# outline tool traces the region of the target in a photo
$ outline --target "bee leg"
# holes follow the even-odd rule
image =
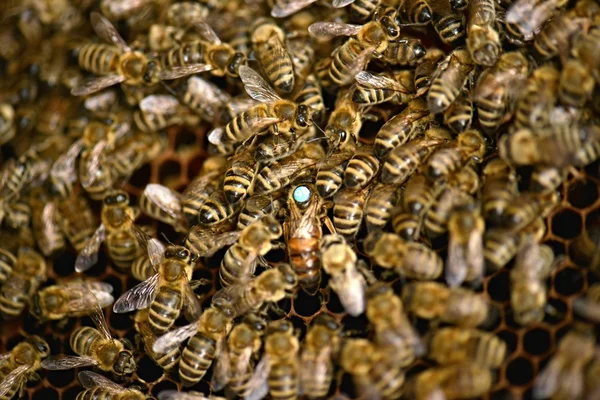
[[[326,215],[323,219],[323,222],[331,234],[335,234],[336,232],[335,226],[334,225],[330,218],[327,216]]]
[[[22,398],[24,394],[25,386],[26,379],[22,379],[20,384],[19,393],[19,398]],[[38,374],[38,381],[41,381],[41,379]],[[32,376],[33,378],[33,373]],[[37,373],[36,374],[37,376]]]
[[[266,268],[270,268],[271,267],[267,260],[262,256],[258,255],[256,259],[257,261],[257,263]]]
[[[141,352],[145,350],[144,347],[144,343],[143,338],[141,335],[137,334],[135,336],[135,346],[137,351]]]
[[[212,281],[208,279],[202,278],[201,279],[193,280],[189,282],[190,287],[194,290],[200,287],[201,286],[209,285],[212,284]]]
[[[329,302],[330,298],[330,288],[328,285],[323,292],[319,292],[319,294],[321,298],[321,305],[324,306]]]
[[[121,341],[125,347],[125,348],[129,350],[134,351],[135,349],[133,345],[130,340],[126,338],[122,338]]]

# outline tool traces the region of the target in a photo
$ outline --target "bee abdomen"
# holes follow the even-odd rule
[[[130,267],[133,261],[135,260],[139,253],[136,239],[132,234],[120,233],[117,235],[111,235],[107,238],[108,252],[110,257],[118,268],[123,269]]]
[[[371,379],[376,388],[377,393],[381,394],[382,398],[389,399],[396,399],[401,397],[403,384],[405,379],[404,374],[400,368],[391,368],[385,363],[375,363],[370,371]]]
[[[80,48],[78,56],[78,61],[81,68],[98,75],[107,75],[115,70],[120,57],[119,52],[117,49],[107,45],[101,44],[86,44]]]
[[[167,371],[168,371],[174,368],[180,360],[181,356],[181,350],[177,347],[166,353],[158,356],[154,358],[156,363],[162,368]]]
[[[197,334],[190,339],[182,354],[179,367],[179,374],[182,381],[185,386],[191,386],[199,382],[203,377],[211,365],[216,353],[216,343],[211,339],[199,334]]]
[[[227,200],[230,204],[234,204],[243,199],[247,195],[249,187],[254,179],[255,170],[254,167],[247,164],[241,164],[239,165],[235,165],[229,170],[227,172],[224,178],[223,185],[223,189]]]
[[[221,264],[221,267],[219,271],[219,275],[222,286],[228,286],[234,284],[244,277],[241,273],[245,270],[243,267],[244,260],[248,257],[248,253],[240,246],[235,244],[229,248],[225,254]],[[249,268],[250,272],[254,273],[254,267]]]
[[[76,400],[111,400],[114,396],[102,386],[97,386],[92,388],[85,390],[81,392],[77,395]]]
[[[162,65],[167,68],[179,67],[193,64],[202,63],[204,62],[204,56],[205,50],[203,46],[200,42],[190,42],[169,51],[161,58]]]
[[[432,113],[437,114],[446,111],[450,107],[457,97],[460,89],[450,85],[446,85],[440,78],[438,78],[432,82],[429,90],[427,100],[429,109]]]
[[[279,59],[272,60],[272,54],[269,54],[267,59],[263,66],[266,65],[265,72],[277,90],[284,93],[290,93],[294,87],[295,80],[292,61],[289,57],[283,57]]]
[[[70,344],[73,351],[78,354],[84,356],[88,356],[92,354],[92,349],[101,338],[99,333],[95,328],[85,326],[80,328],[73,333],[70,338]]]
[[[155,334],[161,334],[171,327],[179,315],[182,306],[183,300],[180,292],[168,288],[160,289],[156,297],[150,306],[148,320],[152,329]]]
[[[384,163],[381,178],[382,182],[386,184],[401,184],[415,171],[418,166],[418,159],[415,154],[404,154],[404,152],[398,152],[392,151],[388,158]]]
[[[394,231],[396,233],[405,240],[410,241],[418,240],[421,225],[421,221],[420,217],[414,214],[402,211],[395,214],[392,218],[392,228]]]
[[[358,104],[364,104],[373,105],[383,103],[392,100],[395,96],[397,92],[391,90],[385,89],[372,89],[357,87],[353,94],[352,101]]]
[[[341,204],[336,204],[334,207],[334,216],[333,221],[336,231],[347,238],[355,236],[359,229],[362,221],[363,216],[362,203],[361,206]]]
[[[344,183],[346,187],[354,189],[362,189],[376,176],[379,171],[379,161],[373,154],[356,154],[349,162],[344,173]]]
[[[320,269],[321,265],[319,253],[319,242],[318,238],[309,238],[305,239],[297,238],[291,238],[288,242],[288,248],[290,264],[297,274],[300,285],[306,289],[312,289],[320,283],[321,277],[321,273]]]
[[[348,80],[349,69],[348,65],[352,65],[355,59],[363,49],[358,43],[351,39],[343,45],[334,53],[328,72],[329,77],[334,84],[341,86]]]
[[[316,185],[320,195],[324,198],[329,198],[335,194],[340,188],[342,183],[342,177],[344,173],[345,169],[345,165],[343,164],[328,170],[318,170],[316,178]]]
[[[446,177],[456,171],[462,166],[463,162],[462,156],[460,152],[453,148],[448,148],[446,149],[442,149],[432,154],[427,163],[427,175],[432,179],[438,179],[442,177]]]
[[[464,22],[461,17],[455,14],[449,14],[435,19],[434,24],[434,28],[443,42],[450,45],[453,45],[464,38],[465,34]]]
[[[10,276],[17,261],[16,257],[9,251],[4,249],[0,249],[0,283],[3,283]]]
[[[351,18],[358,21],[362,21],[367,19],[375,10],[381,2],[381,0],[355,0],[350,6],[350,12]]]
[[[271,397],[277,400],[295,400],[298,395],[298,373],[296,364],[292,363],[285,364],[277,364],[272,366],[268,379],[268,381]]]
[[[487,129],[496,129],[500,124],[505,112],[504,96],[499,95],[497,96],[493,96],[480,99],[477,104],[478,116],[479,121],[482,126]]]

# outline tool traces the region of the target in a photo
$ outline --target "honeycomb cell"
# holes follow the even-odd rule
[[[507,359],[516,351],[518,344],[518,336],[513,332],[509,330],[502,330],[498,332],[497,331],[496,336],[503,340],[507,347]]]
[[[577,181],[573,184],[569,185],[567,194],[567,198],[570,204],[574,207],[578,209],[584,209],[590,206],[595,203],[598,198],[598,188],[595,182],[589,180],[587,181]]]
[[[488,281],[487,288],[488,293],[492,300],[503,303],[508,301],[510,299],[509,278],[509,274],[506,270],[502,270],[496,274]]]
[[[151,391],[152,395],[156,398],[160,392],[168,390],[176,390],[178,389],[177,385],[173,382],[169,380],[163,380],[154,385],[154,386]]]
[[[174,149],[179,154],[183,154],[187,155],[196,150],[197,141],[197,137],[196,133],[188,130],[181,130],[175,134]]]
[[[50,370],[45,375],[50,384],[55,387],[60,388],[65,387],[75,380],[75,370],[71,369],[71,370],[58,371],[54,371]]]
[[[66,277],[73,274],[76,256],[73,252],[67,252],[66,251],[54,255],[52,262],[52,268],[55,274],[62,277]]]
[[[532,381],[534,372],[533,366],[531,362],[527,359],[523,357],[519,357],[511,361],[510,361],[506,368],[506,377],[511,384],[515,386],[524,386],[528,384]]]
[[[57,391],[51,388],[46,387],[35,391],[32,396],[32,400],[58,400],[59,396]]]
[[[137,363],[137,375],[142,379],[147,382],[153,382],[159,379],[163,374],[163,370],[148,356],[143,356]]]
[[[294,310],[298,315],[302,316],[309,317],[318,312],[321,307],[321,303],[320,296],[315,295],[311,295],[302,290],[299,290],[296,297],[293,301]]]
[[[556,292],[562,295],[566,296],[570,296],[579,293],[582,289],[585,283],[585,280],[581,270],[569,267],[566,267],[557,272],[553,280],[553,286]]]
[[[553,217],[552,216],[551,227],[552,233],[556,236],[565,239],[571,239],[580,234],[582,227],[582,220],[580,215],[576,211],[569,209],[564,209],[555,213]]]
[[[133,173],[128,183],[135,188],[141,191],[150,182],[152,174],[152,168],[150,164],[146,164]]]
[[[343,313],[344,309],[339,299],[339,298],[335,292],[331,291],[330,291],[328,297],[329,295],[329,300],[326,305],[327,309],[332,312],[335,313]]]
[[[546,312],[544,318],[544,322],[548,323],[552,325],[557,325],[563,322],[569,317],[570,309],[567,303],[562,300],[558,298],[549,296],[547,303]]]
[[[546,329],[540,328],[533,328],[525,333],[523,340],[523,346],[526,352],[532,355],[538,356],[545,353],[551,348],[552,340],[550,331]]]
[[[190,181],[194,179],[198,176],[206,157],[204,154],[200,153],[192,158],[188,161],[187,167],[188,178]]]
[[[179,161],[172,159],[167,159],[160,165],[159,170],[159,182],[164,185],[170,187],[175,186],[179,182],[181,174],[181,165]]]
[[[75,400],[77,396],[83,389],[83,388],[79,386],[75,386],[69,388],[62,393],[62,400]]]

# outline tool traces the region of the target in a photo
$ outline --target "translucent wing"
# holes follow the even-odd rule
[[[120,48],[124,52],[128,52],[132,50],[130,48],[110,21],[103,16],[97,12],[93,12],[90,14],[90,18],[92,26],[97,35],[104,40],[113,44]]]
[[[80,85],[75,87],[70,91],[73,96],[82,96],[90,94],[124,81],[125,77],[121,75],[113,74],[91,79],[84,82]]]
[[[195,30],[200,34],[201,38],[213,44],[220,44],[222,43],[220,39],[213,29],[209,24],[204,21],[195,21],[194,26]]]
[[[210,133],[209,131],[208,138],[209,142],[215,145],[219,145],[225,143],[224,130],[222,127],[216,127],[218,128],[214,128]]]
[[[195,321],[199,319],[202,313],[202,307],[197,295],[194,292],[189,283],[185,283],[183,288],[184,292],[184,310],[186,318],[189,320]]]
[[[312,4],[318,0],[276,0],[272,8],[271,12],[271,16],[275,18],[283,18],[291,15]]]
[[[152,349],[155,352],[159,354],[163,354],[175,346],[179,345],[180,343],[193,336],[197,333],[199,327],[199,323],[198,321],[175,329],[159,337],[154,343]]]
[[[61,309],[66,313],[73,314],[91,314],[98,313],[102,314],[102,308],[109,306],[115,300],[108,291],[90,289],[86,283],[80,282],[65,285],[69,298]],[[104,319],[103,315],[99,317],[95,317],[94,321],[96,324],[96,319]],[[111,290],[112,292],[112,286],[109,285]]]
[[[187,393],[183,392],[179,392],[175,390],[166,390],[168,391],[163,391],[158,394],[158,400],[213,400],[213,397],[210,398],[201,393],[197,392],[191,392]]]
[[[351,4],[356,0],[333,0],[332,5],[333,3],[333,7],[337,8],[341,8]]]
[[[343,23],[333,22],[317,22],[309,25],[308,32],[314,37],[324,39],[331,39],[338,36],[351,36],[355,35],[359,32],[363,25],[356,25]]]
[[[138,227],[132,223],[132,230],[138,241],[142,247],[146,249],[149,258],[154,269],[158,271],[158,267],[162,261],[164,255],[165,247],[160,240],[151,237],[145,232]]]
[[[104,242],[106,235],[105,227],[102,223],[96,230],[92,236],[88,240],[84,248],[78,255],[75,264],[75,271],[80,273],[85,271],[97,263],[98,259],[98,252],[102,243]]]
[[[79,380],[82,386],[86,389],[90,389],[96,387],[102,387],[111,393],[119,393],[124,391],[125,389],[121,386],[117,384],[109,379],[97,373],[90,371],[81,371],[78,375]]]
[[[209,71],[213,69],[213,65],[199,63],[185,66],[175,67],[164,70],[159,73],[159,79],[164,80],[171,80],[179,78],[198,73]]]
[[[77,178],[76,169],[76,160],[83,147],[81,140],[77,140],[69,147],[68,151],[57,158],[50,171],[51,178],[63,181],[74,182]]]
[[[448,253],[447,266],[445,274],[447,283],[451,287],[459,287],[465,279],[467,274],[467,258],[466,249],[463,243],[455,237],[457,235],[450,235],[448,247]]]
[[[107,339],[112,340],[112,337],[107,323],[105,319],[104,314],[94,294],[86,289],[89,294],[82,297],[82,299],[85,303],[85,308],[90,317],[93,321],[99,332]]]
[[[191,229],[187,239],[200,244],[207,250],[198,254],[201,257],[209,257],[223,247],[231,245],[236,242],[240,235],[241,231],[233,231],[221,233],[217,233],[212,229],[196,225]]]
[[[120,297],[115,303],[112,310],[116,313],[126,313],[137,309],[138,310],[144,309],[150,306],[156,295],[156,290],[158,287],[159,279],[159,275],[157,274],[132,288]]]
[[[216,363],[211,380],[211,388],[215,391],[219,391],[223,389],[227,384],[231,373],[229,351],[221,351]]]
[[[479,282],[484,272],[484,257],[483,236],[483,232],[477,228],[471,232],[468,240],[467,247],[467,262],[470,273],[470,275],[476,277],[474,281]]]
[[[375,89],[385,89],[394,90],[405,93],[410,91],[401,84],[401,83],[390,77],[380,74],[375,74],[371,72],[366,71],[362,71],[355,75],[355,78],[358,84],[365,87]]]
[[[42,367],[49,370],[64,370],[81,367],[92,366],[97,365],[97,361],[90,357],[84,356],[75,356],[61,355],[57,355],[46,358],[41,364]]]
[[[356,76],[359,72],[365,69],[370,60],[375,49],[373,46],[362,51],[353,61],[353,62],[348,65],[349,69],[348,77],[347,81],[343,82],[343,84],[348,84],[352,83],[352,77]]]
[[[256,105],[260,103],[255,100],[255,99],[248,97],[244,95],[243,97],[237,96],[227,103],[227,108],[232,115],[236,115],[247,110]]]
[[[179,101],[174,97],[170,95],[150,95],[142,99],[139,104],[140,109],[143,111],[155,114],[172,114],[176,113],[179,107]]]
[[[182,205],[180,199],[179,194],[164,186],[159,184],[147,184],[144,190],[144,194],[148,200],[170,216],[177,219],[183,218],[182,209]]]
[[[573,309],[575,313],[585,318],[597,323],[600,323],[600,304],[595,303],[590,299],[583,297],[576,299],[573,303]]]
[[[244,84],[245,89],[249,96],[250,96],[256,100],[265,103],[271,103],[276,102],[281,99],[279,96],[263,78],[254,70],[246,65],[242,65],[239,69],[239,74],[241,79]]]
[[[242,282],[221,289],[215,293],[211,301],[212,305],[222,309],[231,309],[237,317],[238,316],[244,314],[250,310],[246,302],[243,301],[244,307],[240,307],[242,302],[237,301],[245,291],[248,284],[248,282]],[[244,264],[250,262],[253,260],[247,261],[245,259]],[[245,275],[240,274],[241,276]]]
[[[560,360],[556,358],[551,360],[535,379],[533,387],[533,397],[536,399],[547,398],[552,396],[558,388],[558,384],[560,381],[560,377],[563,369]]]
[[[17,382],[22,379],[24,375],[29,369],[32,366],[28,364],[24,364],[14,369],[4,377],[0,383],[0,396],[5,396],[13,386]]]
[[[365,309],[365,293],[366,283],[363,276],[354,268],[346,268],[345,271],[330,278],[330,285],[338,296],[342,305],[347,313],[353,316],[361,315]]]
[[[249,389],[244,398],[244,400],[258,400],[262,399],[267,395],[269,388],[267,378],[269,374],[270,370],[270,362],[268,356],[264,355],[256,367],[254,373],[245,386]]]
[[[194,94],[199,100],[202,110],[202,115],[206,115],[210,118],[215,118],[223,105],[228,103],[231,99],[228,93],[211,83],[197,76],[193,76],[188,79],[188,92]]]

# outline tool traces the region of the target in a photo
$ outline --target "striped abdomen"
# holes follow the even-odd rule
[[[457,147],[446,147],[436,151],[431,155],[427,161],[426,173],[429,178],[435,180],[440,178],[449,176],[463,166],[464,162],[463,156]]]
[[[85,326],[78,329],[71,335],[70,340],[70,345],[72,350],[77,354],[81,356],[90,356],[94,354],[94,350],[103,339],[102,335],[94,328]]]
[[[114,400],[115,395],[102,386],[96,386],[78,393],[76,400]]]
[[[290,264],[297,274],[300,285],[306,290],[310,291],[317,289],[321,279],[321,265],[319,247],[320,235],[309,238],[290,238],[288,241],[288,254]]]
[[[12,319],[18,317],[24,309],[30,296],[36,291],[39,286],[38,280],[13,275],[9,278],[8,278],[0,289],[0,314],[5,319]]]
[[[272,399],[277,400],[295,400],[298,396],[298,365],[295,361],[284,362],[286,361],[277,363],[272,366],[268,377],[269,391]]]
[[[453,46],[465,37],[465,29],[464,22],[461,16],[457,14],[447,14],[449,15],[439,16],[435,17],[433,25],[441,40],[445,43]]]
[[[212,225],[220,222],[230,217],[234,214],[235,210],[227,201],[223,192],[217,192],[210,196],[198,209],[198,220],[201,224],[208,225]]]
[[[367,229],[370,231],[374,229],[383,229],[387,224],[391,216],[391,212],[397,201],[397,188],[394,186],[388,186],[378,185],[373,191],[366,204],[365,211],[365,216]]]
[[[149,309],[148,320],[153,332],[156,334],[161,334],[170,328],[178,317],[183,305],[183,298],[180,290],[167,287],[158,288],[158,292],[155,299],[151,304]]]
[[[395,98],[398,93],[397,91],[389,89],[384,89],[366,88],[358,85],[353,93],[352,101],[358,104],[362,104],[373,105],[382,103],[390,101]]]
[[[309,75],[306,79],[303,88],[296,93],[293,100],[299,104],[303,104],[317,111],[325,109],[324,101],[322,95],[321,88],[316,79],[314,75]]]
[[[496,179],[488,180],[484,183],[482,197],[482,205],[484,218],[489,221],[499,224],[504,211],[516,195],[518,190],[516,182],[506,178],[507,177],[503,177]]]
[[[117,267],[122,269],[130,267],[133,261],[137,258],[140,253],[139,249],[140,249],[138,242],[132,231],[125,231],[123,232],[117,232],[113,234],[109,234],[106,240],[107,247],[109,256]]]
[[[370,17],[374,12],[376,8],[381,4],[381,0],[355,0],[350,6],[350,14],[352,19],[358,21],[364,21]]]
[[[359,231],[363,217],[363,209],[367,197],[350,189],[343,189],[345,190],[338,193],[335,199],[333,210],[333,222],[337,232],[342,235],[347,239],[353,238]]]
[[[162,56],[161,63],[164,68],[168,68],[179,67],[193,64],[204,63],[205,50],[203,42],[198,41],[185,43],[177,48],[172,49]]]
[[[198,333],[189,340],[182,354],[179,366],[179,374],[184,386],[191,386],[199,382],[203,377],[211,365],[217,351],[216,344],[214,340]]]
[[[502,88],[502,89],[492,91],[488,96],[479,98],[477,102],[478,118],[481,125],[484,129],[493,130],[497,128],[501,123],[504,117],[507,107],[506,91]]]
[[[12,253],[5,249],[0,248],[0,284],[7,280],[10,275],[11,275],[15,265],[16,265],[17,261],[16,257]]]
[[[421,159],[418,153],[414,151],[414,146],[399,146],[390,153],[386,161],[384,162],[382,170],[381,181],[386,184],[394,184],[399,185],[405,182],[416,170],[420,163]]]
[[[295,79],[292,60],[286,50],[285,55],[277,53],[269,43],[269,41],[255,44],[257,58],[265,74],[276,90],[281,93],[288,93],[292,91],[295,83]]]
[[[117,70],[121,54],[118,48],[109,45],[101,44],[87,44],[82,46],[79,50],[78,58],[79,66],[83,69],[98,75],[107,75],[113,73]]]
[[[418,240],[422,223],[422,220],[420,216],[405,211],[400,207],[397,212],[392,216],[391,222],[393,231],[400,236],[403,240],[411,241]]]
[[[167,116],[166,114],[162,113],[148,112],[144,112],[137,110],[133,114],[133,118],[136,125],[141,131],[146,132],[156,132],[165,128],[173,124],[177,118],[171,115]]]
[[[492,368],[498,368],[504,361],[506,354],[506,344],[500,339],[492,334],[485,334],[480,337],[470,339],[468,345],[470,349],[469,353],[475,355],[473,361],[478,365],[486,366]]]
[[[253,182],[256,171],[256,164],[251,157],[249,160],[243,160],[234,162],[226,172],[223,182],[223,190],[226,198],[229,204],[234,204],[244,199],[248,194],[248,189]]]
[[[306,349],[303,355],[301,364],[303,369],[300,373],[302,389],[304,395],[309,398],[325,398],[330,389],[333,378],[334,368],[333,364],[329,361],[325,361],[325,366],[319,358],[322,355],[313,351],[307,354]],[[314,371],[320,371],[317,373]]]
[[[256,122],[269,117],[269,112],[268,108],[262,105],[258,105],[249,109],[249,110],[243,112],[234,117],[225,127],[224,133],[226,141],[233,143],[241,142],[247,139],[252,131],[251,126],[256,125]]]
[[[502,230],[489,230],[484,237],[484,256],[487,268],[491,270],[498,270],[504,267],[518,252],[518,236],[512,233]]]
[[[366,49],[354,38],[350,38],[346,43],[341,46],[334,52],[331,63],[328,70],[329,79],[337,86],[343,86],[354,79],[352,75],[352,66],[355,62],[356,58]]]
[[[367,153],[356,153],[350,160],[344,172],[344,185],[349,188],[356,189],[361,189],[368,185],[377,174],[379,171],[379,161],[373,154]]]
[[[470,97],[470,93],[464,90],[463,93],[459,96],[448,110],[444,114],[444,120],[454,133],[460,133],[470,128],[473,116],[473,105]]]
[[[341,187],[343,180],[343,175],[346,168],[347,163],[346,162],[329,169],[319,170],[316,175],[316,186],[319,193],[324,199],[329,198],[336,194]]]
[[[443,73],[434,80],[432,82],[429,90],[427,99],[429,108],[433,113],[440,113],[446,111],[456,99],[460,93],[460,88],[448,83],[443,77]]]
[[[432,250],[417,242],[407,242],[406,246],[407,246],[403,264],[402,265],[402,273],[408,278],[420,280],[433,280],[438,278],[441,274],[443,270],[443,260]]]
[[[254,272],[256,264],[255,260],[251,261],[250,265],[245,268],[245,261],[248,257],[248,252],[242,248],[239,244],[236,243],[228,249],[223,258],[219,272],[220,281],[223,287],[228,286],[249,278],[248,274],[252,275]]]
[[[140,281],[144,281],[152,276],[156,273],[152,265],[148,256],[144,254],[145,255],[141,255],[135,259],[131,266],[131,270],[132,276],[136,279]]]
[[[405,379],[403,371],[395,365],[391,366],[388,362],[376,362],[378,363],[373,363],[369,373],[371,383],[374,387],[376,393],[380,394],[382,399],[397,399],[401,397],[403,390],[403,384]]]

